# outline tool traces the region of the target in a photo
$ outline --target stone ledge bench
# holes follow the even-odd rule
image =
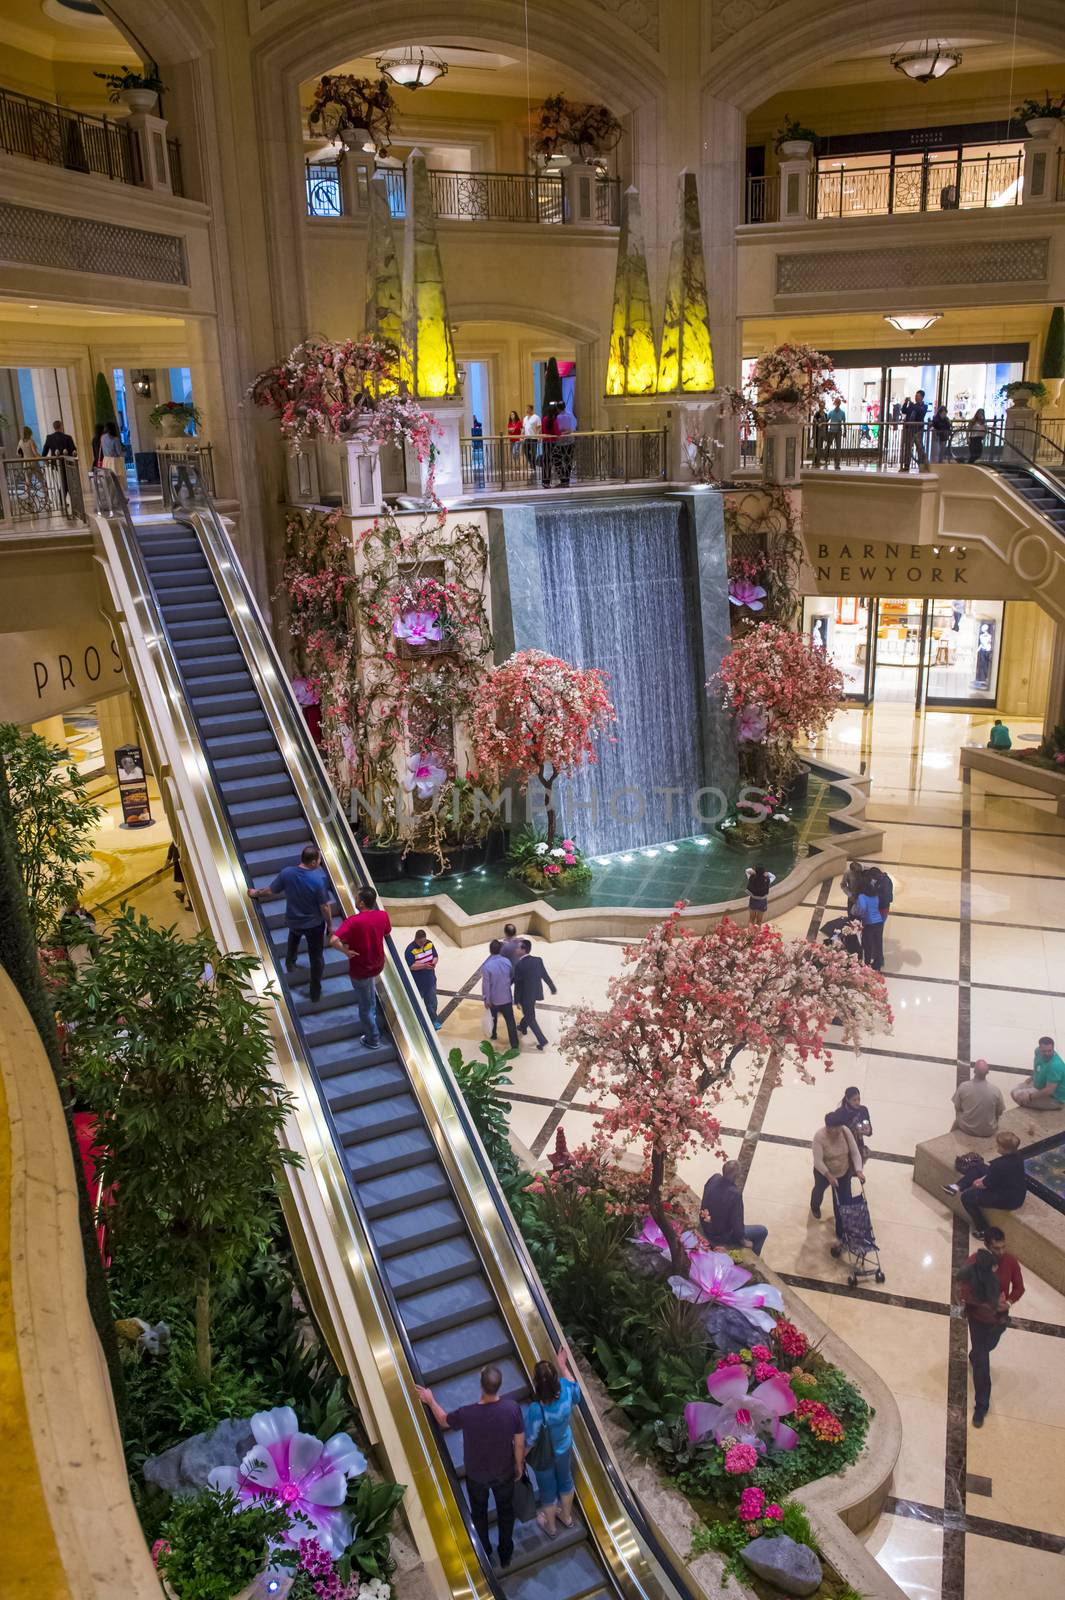
[[[987,1206],[987,1215],[1005,1234],[1008,1248],[1018,1260],[1060,1293],[1065,1293],[1065,1215],[1029,1192],[1023,1206],[1016,1211],[1003,1211]],[[942,1185],[958,1180],[953,1161],[958,1155],[974,1150],[989,1161],[997,1154],[994,1139],[977,1139],[952,1129],[941,1136],[916,1145],[913,1180],[942,1201],[958,1215],[968,1220],[959,1198],[944,1194]],[[1057,1133],[1065,1133],[1065,1107],[1060,1111],[1032,1111],[1017,1107],[1005,1113],[1000,1122],[1000,1131],[1011,1131],[1020,1137],[1022,1149]]]

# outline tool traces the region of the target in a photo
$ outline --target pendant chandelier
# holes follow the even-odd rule
[[[401,50],[384,55],[376,60],[378,71],[398,86],[413,90],[427,86],[447,74],[448,64],[431,50],[408,45]]]
[[[926,83],[941,78],[962,63],[962,53],[948,43],[933,39],[926,39],[902,47],[891,56],[890,61],[892,67],[915,82]]]

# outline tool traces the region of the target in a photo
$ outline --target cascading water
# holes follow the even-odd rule
[[[608,676],[608,693],[617,711],[616,744],[601,736],[597,742],[598,762],[559,786],[560,819],[587,855],[615,853],[692,835],[692,797],[704,782],[702,744],[693,598],[694,589],[679,500],[634,500],[624,504],[537,509],[536,518],[546,649],[578,666],[601,668]]]

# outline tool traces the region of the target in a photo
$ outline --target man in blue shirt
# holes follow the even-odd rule
[[[876,971],[882,971],[884,958],[883,948],[884,916],[876,889],[866,881],[855,902],[854,915],[862,922],[862,952],[864,961]]]
[[[288,934],[285,966],[288,973],[295,971],[300,941],[306,939],[310,968],[310,999],[314,1002],[320,998],[324,961],[324,941],[331,927],[332,907],[335,896],[330,880],[322,865],[318,847],[312,844],[303,847],[299,862],[281,870],[267,889],[249,889],[249,898],[260,901],[284,895],[286,901],[285,918]]]
[[[836,404],[829,410],[825,419],[827,435],[827,454],[833,455],[835,470],[841,470],[841,451],[844,427],[846,423],[846,413],[840,399],[837,398]]]
[[[438,954],[434,944],[427,936],[424,929],[418,929],[405,950],[405,959],[416,987],[422,997],[434,1028],[438,1031],[444,1026],[438,1017],[436,968],[438,963]]]
[[[489,954],[481,969],[483,1006],[491,1015],[491,1039],[497,1038],[498,1018],[502,1015],[507,1028],[509,1047],[516,1051],[521,1047],[514,1014],[513,997],[513,968],[502,952],[502,943],[497,939],[490,941]]]

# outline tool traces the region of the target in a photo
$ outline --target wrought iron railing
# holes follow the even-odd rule
[[[82,113],[0,87],[0,151],[78,172],[95,174],[132,186],[142,182],[139,145],[123,120]],[[179,145],[176,139],[168,139],[173,193],[183,194]]]
[[[538,486],[563,487],[592,482],[634,482],[666,478],[668,460],[668,442],[666,429],[629,429],[612,431],[578,432],[557,437],[525,440],[499,434],[461,439],[462,481],[466,490],[526,489]]]
[[[435,215],[442,220],[561,224],[568,221],[563,179],[559,172],[503,173],[432,170],[428,174]],[[310,216],[337,217],[345,213],[340,163],[310,160],[306,164],[307,211]],[[595,221],[614,227],[620,224],[620,179],[600,177],[595,184]],[[382,167],[391,215],[402,219],[406,209],[405,174],[401,167]]]
[[[818,219],[1014,206],[1021,203],[1023,156],[1019,155],[940,159],[926,157],[922,162],[871,167],[841,165],[819,168],[808,187],[809,215]],[[746,217],[748,223],[779,221],[780,174],[748,178]]]
[[[1000,458],[1005,437],[1005,420],[1000,417],[987,418],[982,431],[965,418],[951,419],[949,431],[932,429],[930,417],[919,427],[901,421],[845,423],[836,427],[810,424],[804,431],[803,465],[813,468],[839,468],[890,471],[945,462],[994,461]]]
[[[183,444],[159,449],[157,453],[163,505],[166,510],[195,497],[195,485],[203,487],[212,497],[216,494],[212,446],[208,443],[199,444],[190,439]]]
[[[60,517],[70,523],[85,523],[83,486],[77,457],[51,457],[5,458],[2,463],[3,492],[0,498],[0,519],[17,524]]]

